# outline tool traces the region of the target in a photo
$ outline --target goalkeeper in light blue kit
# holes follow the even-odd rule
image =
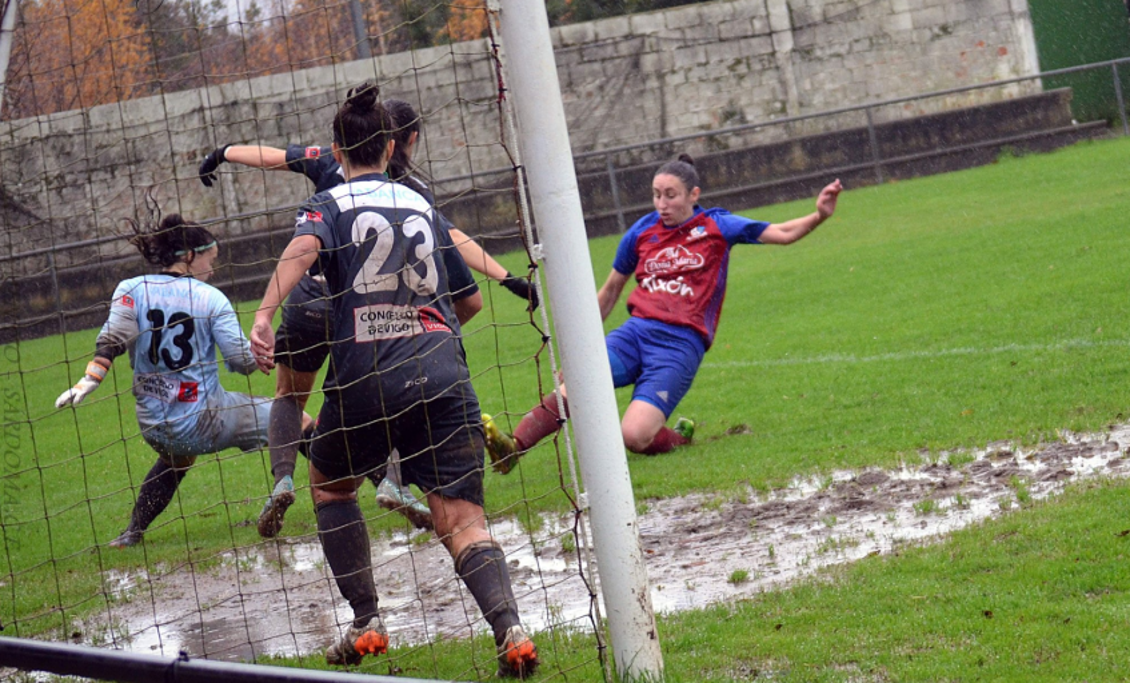
[[[248,376],[258,368],[231,304],[225,295],[205,281],[212,275],[219,245],[208,230],[170,214],[154,232],[132,222],[136,235],[129,240],[150,263],[162,267],[160,273],[130,278],[119,283],[113,295],[109,317],[97,338],[95,355],[79,382],[56,399],[56,408],[77,405],[100,385],[116,356],[129,352],[138,422],[143,437],[159,456],[142,484],[128,528],[109,545],[120,548],[139,544],[146,529],[171,501],[178,486],[198,455],[236,447],[246,451],[266,446],[271,399],[225,391],[220,384],[216,358],[217,347],[229,370]]]

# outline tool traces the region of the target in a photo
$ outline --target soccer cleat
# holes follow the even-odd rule
[[[408,519],[416,529],[435,530],[430,510],[427,505],[420,501],[405,487],[397,486],[386,477],[377,486],[376,502],[381,508],[399,513]]]
[[[291,475],[286,475],[278,481],[260,513],[257,526],[260,536],[264,538],[273,538],[278,534],[283,525],[283,521],[286,511],[295,501],[294,485]]]
[[[387,631],[379,616],[373,616],[366,626],[359,628],[351,625],[345,635],[340,641],[330,646],[326,652],[326,660],[329,665],[356,665],[360,663],[365,655],[371,655],[383,654],[387,651],[389,640]]]
[[[693,439],[695,428],[695,421],[685,417],[680,417],[677,421],[673,428],[673,430],[689,442]]]
[[[128,528],[116,538],[109,543],[109,547],[121,549],[134,546],[140,543],[143,537],[144,532],[135,530],[131,528]]]
[[[489,414],[483,413],[482,417],[485,431],[486,447],[494,470],[503,475],[507,474],[513,469],[521,455],[513,437],[501,431]]]
[[[499,667],[498,672],[499,677],[524,679],[533,675],[539,664],[536,647],[532,640],[528,637],[521,625],[516,625],[507,629],[503,642],[498,648]]]

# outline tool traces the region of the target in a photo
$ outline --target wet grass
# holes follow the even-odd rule
[[[1120,140],[1085,144],[1053,154],[1004,159],[1001,163],[964,172],[847,191],[836,216],[806,240],[788,247],[738,247],[732,252],[727,299],[717,340],[677,413],[697,419],[696,445],[661,457],[629,456],[637,497],[660,497],[747,483],[760,490],[786,484],[794,475],[918,460],[917,452],[981,446],[1001,438],[1029,444],[1056,438],[1057,429],[1094,430],[1125,414],[1130,367],[1123,361],[1130,343],[1130,307],[1121,257],[1128,243],[1123,218],[1130,205],[1130,141]],[[557,476],[556,460],[546,447],[532,453],[519,471],[525,486]],[[812,210],[809,200],[749,212],[760,219],[781,220]],[[592,241],[597,280],[606,276],[617,239]],[[508,400],[505,409],[520,417],[533,403]],[[496,495],[504,499],[519,488],[507,480]],[[472,364],[492,356],[471,345]],[[617,325],[627,315],[620,305],[607,326]],[[620,392],[623,407],[631,394]]]
[[[1130,336],[1125,270],[1125,217],[1130,201],[1130,140],[1117,140],[1016,159],[980,169],[846,192],[836,217],[807,240],[790,247],[738,247],[732,254],[727,302],[717,340],[678,413],[697,419],[696,444],[662,457],[628,456],[638,501],[696,491],[732,492],[745,483],[762,490],[837,468],[893,465],[932,452],[1008,439],[1028,443],[1054,438],[1058,429],[1092,430],[1124,417],[1130,376],[1125,359]],[[7,346],[0,362],[5,451],[0,466],[0,573],[0,620],[7,634],[67,633],[73,618],[125,599],[104,582],[107,568],[214,567],[226,550],[259,542],[253,523],[271,480],[265,453],[203,457],[141,548],[118,552],[103,546],[124,527],[139,484],[155,457],[137,435],[127,364],[120,359],[106,385],[77,410],[55,411],[51,403],[81,372],[93,348],[94,330]],[[738,619],[747,608],[761,615],[733,631],[747,640],[714,649],[678,618],[663,621],[669,672],[679,680],[741,680],[743,666],[807,680],[843,680],[867,671],[905,671],[898,679],[960,678],[939,667],[933,676],[908,667],[969,644],[951,635],[929,647],[927,632],[939,629],[946,601],[913,597],[931,596],[908,558],[940,551],[925,549],[867,561],[831,581],[773,594],[737,609],[684,618],[712,623]],[[541,335],[512,294],[489,286],[486,310],[466,328],[468,357],[484,409],[517,418],[549,387]],[[762,627],[787,609],[826,616],[839,588],[861,580],[856,571],[882,574],[891,586],[905,581],[904,600],[936,616],[896,610],[885,600],[858,603],[854,638],[833,631],[807,645],[787,623],[761,639]],[[550,443],[533,451],[509,477],[487,473],[487,500],[491,513],[523,516],[569,505],[569,490],[561,485],[562,464]],[[996,569],[984,577],[988,594],[1014,595],[1006,606],[1032,599],[1030,620],[1042,613],[1039,586],[1025,594]],[[448,643],[451,647],[421,649],[421,660],[456,658],[441,675],[467,676],[468,644]],[[1053,502],[1014,512],[1003,523],[1067,525]],[[886,612],[897,615],[908,642],[880,657],[891,638],[866,632]],[[313,534],[313,512],[303,495],[288,515],[284,536]],[[273,394],[273,378],[224,376],[225,387],[259,394]],[[591,241],[596,280],[607,275],[617,239]],[[812,210],[810,200],[750,212],[764,220],[781,220]],[[403,525],[398,518],[381,517],[368,486],[362,504],[377,534]],[[988,662],[1041,657],[1043,644],[1030,640]],[[1071,496],[1077,507],[1112,496],[1101,489]],[[1049,545],[1047,561],[1070,563],[1076,551]],[[855,665],[832,654],[839,640],[858,653]],[[1094,656],[1097,641],[1086,640],[1091,650],[1057,656],[1064,662]],[[561,667],[573,666],[572,641],[561,645]],[[511,253],[500,260],[517,273],[523,260]],[[606,326],[610,329],[625,317],[622,302]],[[1056,600],[1092,604],[1067,590]],[[1107,617],[1099,614],[1071,616],[1076,624]],[[1007,632],[1028,637],[1032,623]],[[823,633],[813,619],[799,622]]]
[[[1130,483],[1093,481],[1074,486],[1060,496],[953,533],[943,542],[927,545],[907,544],[894,553],[826,569],[788,589],[763,592],[713,608],[670,615],[658,619],[668,682],[695,683],[763,680],[786,681],[1050,681],[1121,680],[1124,654],[1130,646],[1130,614],[1126,609],[1125,565],[1130,555]],[[432,648],[402,648],[363,665],[359,671],[449,680],[488,680],[492,671],[489,638],[445,641]],[[537,635],[545,671],[584,681],[601,680],[600,665],[590,657],[596,645],[591,636],[563,630]],[[321,657],[275,660],[289,666],[327,669]]]
[[[1125,609],[1127,593],[1124,568],[1130,551],[1130,485],[1090,481],[1052,500],[958,532],[940,544],[905,548],[897,554],[873,557],[832,569],[787,590],[765,592],[749,600],[704,611],[675,615],[661,622],[668,671],[676,681],[782,680],[787,681],[944,681],[969,680],[1022,681],[1111,680],[1121,678],[1122,655],[1130,645],[1130,616]]]

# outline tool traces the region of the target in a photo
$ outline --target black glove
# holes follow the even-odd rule
[[[217,178],[216,171],[219,166],[226,161],[225,156],[226,150],[232,145],[228,144],[218,148],[209,153],[204,159],[199,168],[199,176],[202,183],[207,187],[211,187]]]
[[[501,285],[520,298],[528,301],[527,311],[532,312],[538,308],[540,302],[538,296],[537,291],[529,280],[517,277],[508,272],[506,277],[501,281]]]

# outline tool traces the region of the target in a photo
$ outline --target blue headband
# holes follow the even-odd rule
[[[207,244],[200,246],[194,248],[190,250],[179,250],[173,253],[175,256],[179,256],[186,255],[190,251],[197,253],[201,253],[206,251],[216,246],[218,241],[214,240]]]

